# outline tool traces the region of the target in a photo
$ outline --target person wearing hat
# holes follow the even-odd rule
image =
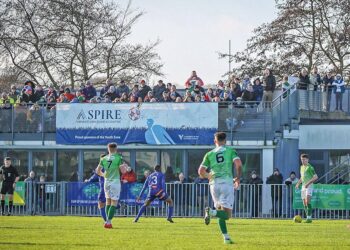
[[[5,157],[4,161],[4,165],[0,167],[0,174],[2,181],[3,179],[1,190],[0,192],[1,196],[1,213],[4,217],[5,213],[5,199],[7,193],[8,195],[9,204],[8,207],[8,214],[6,215],[10,216],[12,212],[13,206],[13,195],[16,185],[19,179],[19,175],[15,167],[12,166],[10,157]]]
[[[276,219],[276,217],[280,217],[282,214],[282,189],[283,177],[280,172],[278,168],[274,168],[273,174],[267,178],[266,183],[267,184],[271,184],[271,189],[272,209],[272,214]]]
[[[145,80],[141,80],[140,82],[139,93],[138,91],[139,97],[141,97],[143,101],[144,101],[144,100],[150,90],[151,91],[153,90],[147,85]]]
[[[251,202],[252,200],[251,209],[252,207],[251,213],[251,217],[255,218],[259,217],[259,210],[261,210],[262,204],[261,206],[262,192],[262,186],[263,182],[261,178],[258,176],[256,171],[254,170],[253,170],[250,175],[250,178],[247,183],[251,185],[251,189],[250,187],[249,190],[251,193],[249,197],[252,197]]]
[[[339,111],[337,110],[343,111],[342,108],[342,100],[343,94],[345,91],[345,84],[343,80],[341,75],[339,74],[337,74],[335,79],[332,84],[333,88],[333,91],[336,97],[336,109],[334,110]]]
[[[83,92],[84,95],[86,100],[88,101],[92,98],[98,95],[97,94],[97,93],[95,88],[90,80],[88,80],[87,82],[86,80],[86,83],[85,87],[82,92]]]

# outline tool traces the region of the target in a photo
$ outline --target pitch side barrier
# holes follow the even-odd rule
[[[40,182],[24,183],[16,186],[14,215],[43,215],[100,216],[97,204],[99,189],[98,183],[54,182]],[[300,190],[294,190],[292,185],[276,184],[271,185],[265,184],[241,184],[240,189],[233,191],[235,193],[233,213],[234,218],[278,218],[283,219],[292,218],[297,214],[304,215],[300,195]],[[203,217],[204,208],[208,206],[214,206],[210,193],[210,188],[208,184],[184,183],[166,183],[166,190],[174,202],[174,217]],[[346,185],[327,185],[317,184],[314,191],[313,201],[314,205],[313,217],[317,219],[349,219],[349,207],[342,207],[342,198],[350,205],[350,188]],[[141,203],[136,202],[136,198],[142,187],[142,183],[135,183],[131,184],[123,184],[120,199],[120,205],[117,209],[116,216],[132,217],[136,215],[146,197],[146,194],[141,197]],[[164,203],[155,201],[147,210],[144,216],[166,217],[166,207]],[[296,196],[294,200],[294,209],[293,206],[293,196]],[[344,193],[348,193],[347,197]]]

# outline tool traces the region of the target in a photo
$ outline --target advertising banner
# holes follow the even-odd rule
[[[56,144],[78,144],[87,145],[106,144],[110,142],[115,142],[119,144],[138,143],[154,145],[211,145],[213,141],[213,136],[218,128],[218,103],[146,103],[142,104],[134,103],[108,103],[102,104],[76,103],[72,104],[58,103],[56,115]]]
[[[313,208],[316,208],[328,210],[350,210],[350,185],[339,185],[317,184],[313,184],[313,192],[311,202]],[[295,189],[293,186],[293,209],[303,209],[303,203],[301,197],[301,186],[299,189]]]

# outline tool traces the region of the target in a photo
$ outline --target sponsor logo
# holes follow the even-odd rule
[[[184,135],[178,135],[181,141],[182,140],[183,140]]]
[[[120,120],[121,118],[121,111],[119,110],[89,110],[85,112],[83,111],[85,110],[81,110],[78,115],[76,119],[79,120]]]

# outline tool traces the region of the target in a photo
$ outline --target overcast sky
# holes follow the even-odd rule
[[[165,75],[162,79],[166,82],[176,83],[177,85],[182,86],[193,70],[197,70],[197,75],[206,83],[215,84],[228,69],[228,63],[226,59],[218,59],[217,51],[224,52],[228,52],[228,41],[231,39],[232,53],[244,49],[247,40],[252,34],[253,29],[265,22],[269,22],[276,16],[275,1],[271,0],[178,0],[173,1],[169,0],[132,0],[132,9],[137,8],[145,13],[133,28],[131,37],[128,39],[132,42],[143,42],[154,41],[159,38],[161,42],[157,49],[157,53],[160,55],[161,59],[164,64],[163,71]],[[114,0],[123,6],[127,4],[128,0]]]

